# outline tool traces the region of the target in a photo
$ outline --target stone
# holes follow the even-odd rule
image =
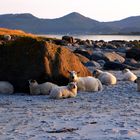
[[[107,61],[111,61],[112,62],[117,60],[118,62],[123,63],[125,60],[123,57],[118,54],[114,52],[107,52],[103,54],[105,55],[104,56],[109,60]]]
[[[99,69],[101,68],[101,66],[98,62],[94,61],[90,61],[84,64],[86,67],[93,67]]]
[[[66,42],[73,44],[74,42],[74,38],[71,36],[64,36],[63,35],[62,40],[68,41]]]
[[[76,53],[75,54],[79,59],[81,63],[82,61],[82,64],[84,64],[90,61],[88,58],[80,54]]]
[[[125,70],[123,69],[127,68],[131,70],[137,70],[138,68],[124,64],[123,64],[119,62],[107,62],[105,63],[103,68],[105,69],[103,70]]]
[[[77,49],[73,51],[75,52],[73,53],[78,53],[88,58],[89,59],[91,59],[92,51],[84,49]]]
[[[126,58],[132,58],[136,60],[140,61],[140,48],[133,48],[126,51]]]

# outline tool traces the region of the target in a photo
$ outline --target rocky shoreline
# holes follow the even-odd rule
[[[30,79],[34,79],[41,83],[48,81],[55,83],[59,85],[67,85],[68,81],[68,70],[72,70],[79,71],[80,69],[80,75],[78,76],[83,76],[92,75],[91,69],[97,68],[104,70],[122,70],[126,68],[133,70],[139,70],[140,66],[140,40],[129,41],[121,40],[115,40],[107,42],[101,40],[97,41],[91,40],[83,40],[71,37],[72,36],[63,36],[62,39],[49,38],[45,37],[41,37],[25,33],[20,31],[21,35],[13,34],[4,34],[0,36],[0,57],[1,55],[0,63],[1,67],[0,72],[0,79],[4,81],[10,81],[14,86],[16,92],[29,92],[28,81]],[[10,33],[14,31],[10,31]]]
[[[10,81],[14,86],[16,94],[10,95],[0,94],[0,137],[2,140],[19,139],[24,140],[28,139],[37,140],[39,139],[44,140],[89,140],[140,140],[140,94],[137,90],[136,83],[129,81],[123,81],[121,70],[125,68],[130,68],[139,78],[140,74],[139,67],[140,69],[140,41],[114,41],[106,42],[102,40],[96,41],[75,39],[72,37],[64,37],[60,40],[52,38],[30,36],[26,34],[22,35],[14,35],[13,30],[11,35],[9,31],[9,36],[0,35],[0,80]],[[78,92],[77,97],[68,99],[58,100],[51,99],[47,96],[33,96],[29,95],[28,84],[28,80],[32,78],[38,80],[39,83],[49,80],[55,82],[58,84],[67,84],[68,78],[67,70],[81,71],[80,75],[83,76],[92,75],[92,71],[97,68],[113,73],[117,78],[117,84],[107,86],[103,85],[103,90],[99,92]]]

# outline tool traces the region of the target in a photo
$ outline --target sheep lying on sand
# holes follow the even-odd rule
[[[112,85],[116,84],[117,80],[115,76],[112,74],[108,72],[104,72],[98,69],[96,69],[93,71],[93,75],[100,80],[102,84],[107,85]]]
[[[76,97],[77,93],[77,87],[75,82],[71,82],[66,86],[60,86],[51,90],[50,94],[50,98],[59,99],[65,98]]]
[[[44,95],[49,95],[49,94],[53,87],[54,88],[58,87],[58,86],[50,82],[46,82],[41,84],[38,84],[36,80],[29,80],[29,84],[30,92],[31,95],[41,95],[39,94]]]
[[[135,81],[137,78],[137,76],[132,72],[128,69],[125,69],[122,71],[123,75],[123,80],[130,81]]]
[[[68,71],[70,75],[69,76],[69,80],[73,82],[76,82],[77,83],[78,91],[84,91],[89,92],[98,91],[103,89],[102,84],[99,79],[95,78],[91,76],[83,77],[78,77],[78,75],[79,71],[78,73],[74,71]]]
[[[5,93],[10,94],[12,94],[14,92],[14,88],[12,84],[6,81],[0,81],[0,93],[5,94]]]

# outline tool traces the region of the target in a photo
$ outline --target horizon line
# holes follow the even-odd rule
[[[73,13],[74,13],[78,14],[87,18],[89,18],[93,20],[95,20],[99,22],[113,22],[118,21],[129,18],[130,17],[136,17],[140,16],[140,15],[133,15],[125,17],[120,19],[109,21],[101,21],[94,19],[90,17],[88,17],[78,12],[71,12],[62,16],[54,18],[45,18],[39,17],[31,13],[26,12],[28,13],[24,12],[22,13],[10,13],[0,14],[0,16],[5,15],[18,15],[22,14],[20,15],[25,14],[29,14],[37,18],[42,19],[51,19],[49,20],[58,19],[64,17]]]

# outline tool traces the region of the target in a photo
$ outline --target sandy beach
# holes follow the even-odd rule
[[[51,99],[47,96],[32,96],[23,94],[7,95],[0,95],[0,140],[64,140],[140,140],[140,93],[136,91],[137,87],[136,83],[121,80],[122,75],[120,71],[111,71],[116,75],[118,79],[117,85],[111,86],[104,86],[103,91],[93,93],[79,92],[77,97],[73,98],[57,100]],[[136,74],[140,76],[140,72],[135,71]]]

